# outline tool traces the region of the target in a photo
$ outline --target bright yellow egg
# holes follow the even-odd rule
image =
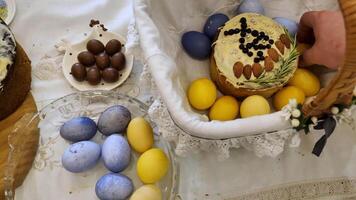
[[[295,86],[299,88],[304,92],[307,97],[316,95],[319,92],[320,88],[320,82],[318,78],[313,73],[308,70],[298,68],[300,69],[297,69],[294,75],[289,82],[288,85]]]
[[[287,86],[276,93],[273,99],[274,106],[276,110],[281,110],[284,106],[288,104],[290,99],[296,99],[296,100],[298,104],[303,104],[305,100],[305,96],[304,92],[300,89],[294,86]]]
[[[223,96],[219,98],[218,99],[213,105],[210,110],[209,115],[210,120],[214,120],[225,121],[232,120],[236,118],[239,112],[239,104],[237,100],[233,97],[229,96]]]
[[[188,89],[188,98],[190,103],[193,108],[200,110],[204,110],[210,108],[214,103],[216,99],[217,95],[217,90],[215,84],[210,80],[206,78],[203,78],[193,81]]]
[[[144,185],[142,186],[134,192],[130,198],[130,200],[162,200],[162,195],[161,191],[157,186],[150,184],[148,185]]]
[[[142,153],[146,151],[151,148],[152,148],[154,142],[152,126],[151,128],[150,124],[145,119],[141,117],[138,117],[131,120],[127,128],[127,135],[128,141],[131,146],[136,152],[141,153]]]
[[[240,114],[242,118],[252,117],[253,116],[269,114],[270,112],[270,107],[268,102],[264,97],[257,95],[252,95],[243,100],[240,107]]]
[[[156,182],[166,175],[167,172],[169,167],[169,161],[166,155],[162,150],[157,148],[153,148],[143,153],[139,158],[137,162],[137,173],[142,182],[146,184],[151,184]]]

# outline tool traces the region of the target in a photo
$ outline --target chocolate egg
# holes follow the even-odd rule
[[[117,81],[119,77],[119,74],[117,69],[109,67],[111,68],[107,68],[102,71],[102,76],[103,80],[109,83],[112,83]]]
[[[110,55],[114,55],[116,53],[121,51],[121,46],[122,48],[121,42],[115,39],[110,40],[106,45],[105,48],[106,53]]]
[[[93,54],[88,51],[84,51],[80,53],[79,53],[77,57],[78,61],[85,66],[90,66],[94,65],[95,61],[95,58]]]
[[[125,55],[123,53],[119,52],[120,53],[115,53],[111,58],[111,63],[112,67],[118,70],[122,70],[124,68],[125,64]]]
[[[96,85],[100,83],[101,79],[101,75],[99,69],[96,67],[91,67],[87,72],[87,81],[92,85]]]
[[[110,66],[110,58],[106,53],[102,53],[100,54],[95,57],[96,61],[96,64],[99,69],[104,70],[106,68]]]
[[[85,66],[79,63],[76,63],[72,65],[71,72],[72,76],[78,81],[80,82],[85,80],[87,74]]]
[[[102,42],[98,40],[94,39],[92,39],[87,42],[87,47],[88,51],[89,51],[94,54],[96,55],[103,52],[105,49],[105,48]]]

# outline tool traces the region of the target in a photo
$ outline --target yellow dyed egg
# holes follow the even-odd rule
[[[217,90],[215,84],[210,80],[206,78],[203,78],[193,81],[188,89],[188,98],[190,103],[193,108],[200,110],[204,110],[210,108],[214,103],[216,99],[217,95]]]
[[[299,88],[304,92],[307,97],[316,95],[319,92],[320,88],[320,82],[318,78],[310,71],[305,69],[297,69],[294,75],[289,82],[288,85],[295,86]]]
[[[131,200],[162,200],[162,194],[160,190],[157,186],[150,184],[148,185],[144,185],[142,186],[133,193],[130,199]]]
[[[152,148],[154,142],[152,126],[151,128],[150,124],[144,118],[140,117],[135,117],[137,118],[132,119],[129,124],[127,128],[127,135],[128,141],[130,145],[136,152],[141,153],[145,152],[146,151],[151,148]]]
[[[142,182],[146,184],[151,184],[156,182],[166,175],[167,172],[169,167],[169,161],[166,155],[162,150],[157,148],[153,148],[143,153],[139,158],[137,162],[137,173]]]
[[[303,104],[305,100],[305,95],[303,91],[297,87],[293,86],[287,86],[276,93],[273,99],[274,106],[276,110],[281,110],[284,106],[288,104],[290,99],[296,99],[297,103],[299,104]]]
[[[270,112],[270,106],[268,102],[264,97],[257,95],[253,95],[248,97],[241,103],[240,110],[240,114],[242,118],[252,117],[253,116],[269,114]]]
[[[210,121],[211,120],[216,120],[225,121],[232,120],[236,118],[239,112],[239,104],[237,100],[233,97],[229,96],[222,96],[217,100],[211,108],[209,114]]]

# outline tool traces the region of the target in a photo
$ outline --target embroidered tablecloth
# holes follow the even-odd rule
[[[328,142],[327,147],[319,159],[309,153],[314,145],[312,137],[317,136],[302,136],[302,143],[300,147],[288,149],[276,158],[256,157],[254,153],[241,149],[232,151],[229,159],[219,162],[216,155],[209,152],[192,154],[180,159],[180,180],[179,193],[182,200],[202,200],[239,199],[339,199],[356,196],[356,136],[348,126],[339,126]],[[66,81],[61,73],[60,66],[62,55],[55,47],[62,38],[72,42],[80,41],[90,30],[88,24],[91,19],[98,19],[106,25],[110,30],[126,36],[128,25],[133,17],[132,0],[122,0],[118,1],[110,0],[35,0],[17,0],[17,14],[11,26],[16,37],[26,50],[33,63],[33,75],[32,92],[39,108],[58,98],[76,91]],[[139,79],[142,68],[141,62],[135,61],[133,73],[125,84],[116,90],[140,99],[148,104],[152,103],[154,98],[144,85],[139,85]],[[23,191],[40,192],[46,192],[45,187],[46,181],[52,180],[37,180],[43,184],[43,188],[33,188],[24,191],[24,187],[32,187],[31,183],[25,181],[24,186],[17,190],[18,197],[26,197],[32,195]],[[303,6],[308,6],[312,9],[323,1],[310,0]],[[293,3],[300,2],[289,0]],[[61,167],[56,165],[52,167]]]

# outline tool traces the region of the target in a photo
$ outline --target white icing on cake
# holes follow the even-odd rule
[[[12,33],[7,25],[2,21],[0,21],[0,92],[4,84],[3,83],[4,79],[6,78],[8,73],[14,62],[16,53],[16,44],[15,39]]]
[[[270,18],[264,16],[259,14],[251,13],[243,13],[245,14],[238,15],[228,21],[225,25],[221,30],[217,39],[214,44],[214,57],[219,71],[226,77],[227,81],[236,87],[244,83],[247,79],[243,75],[238,78],[234,75],[233,67],[236,62],[240,62],[246,65],[250,65],[254,64],[254,58],[256,57],[257,51],[253,49],[251,49],[253,56],[251,57],[243,53],[239,46],[240,44],[239,39],[241,38],[240,34],[226,35],[223,33],[232,29],[241,28],[240,21],[241,18],[246,18],[248,26],[247,28],[261,32],[265,33],[274,41],[279,40],[280,36],[286,32],[283,27]],[[289,56],[291,49],[284,48],[284,53],[281,57],[280,61],[274,64],[274,69],[271,71],[266,73],[266,76],[273,76],[274,72],[281,67],[281,61]],[[255,38],[251,34],[247,34],[245,38],[245,43],[251,43]],[[262,51],[264,56],[268,55],[267,54],[267,49],[262,50],[257,50]],[[257,88],[261,86],[256,84],[250,83],[253,87]],[[250,80],[255,80],[256,78],[252,73]],[[264,61],[260,61],[259,63],[263,68],[264,64]],[[272,43],[271,47],[277,49],[276,45]],[[269,41],[263,41],[262,44],[266,45]]]

